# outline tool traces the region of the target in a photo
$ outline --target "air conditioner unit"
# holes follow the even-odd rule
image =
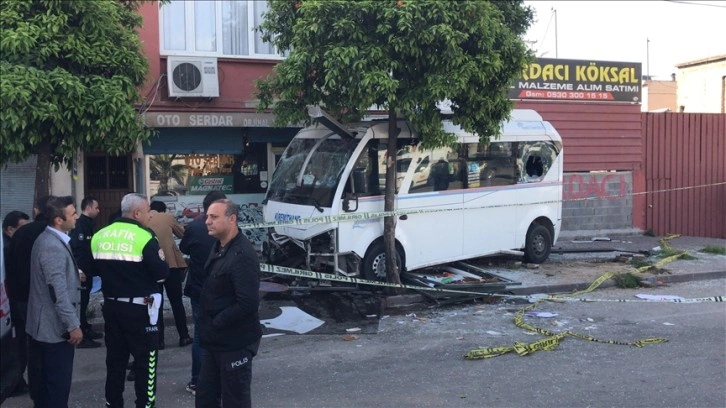
[[[177,57],[173,57],[169,56],[167,60],[167,72],[169,95],[171,97],[219,97],[219,88],[217,62],[217,58]]]

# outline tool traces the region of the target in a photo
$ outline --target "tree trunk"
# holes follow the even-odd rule
[[[386,170],[386,185],[384,203],[384,211],[395,211],[395,206],[396,173],[397,143],[397,138],[400,130],[397,126],[397,120],[395,108],[390,107],[388,112],[389,116],[389,123]],[[387,282],[401,284],[397,261],[395,239],[396,218],[393,216],[384,217],[384,241],[386,252],[386,266]]]
[[[50,194],[49,182],[50,166],[50,156],[51,144],[49,140],[44,140],[38,145],[36,169],[35,187],[34,196],[34,205],[40,197],[46,196]]]

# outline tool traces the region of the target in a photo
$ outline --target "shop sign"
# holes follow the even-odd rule
[[[578,60],[572,60],[539,58],[524,69],[521,77],[516,80],[510,88],[508,95],[511,99],[570,100],[621,102],[641,103],[641,75],[642,63]]]
[[[189,176],[188,181],[187,180],[190,195],[205,195],[211,191],[215,190],[219,190],[227,194],[233,193],[233,176],[229,174],[226,175],[218,174],[203,176]]]
[[[145,115],[146,126],[155,128],[162,127],[273,127],[274,115],[267,113],[254,113],[232,112],[217,113],[167,112],[147,112]]]

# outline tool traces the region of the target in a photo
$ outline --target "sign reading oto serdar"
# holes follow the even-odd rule
[[[538,58],[535,62],[528,65],[524,70],[521,77],[514,82],[508,94],[511,99],[577,100],[596,101],[611,101],[637,103],[641,102],[641,63],[616,62],[602,61],[553,59]]]

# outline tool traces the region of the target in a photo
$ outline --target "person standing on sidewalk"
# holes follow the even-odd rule
[[[104,296],[103,314],[105,326],[106,358],[107,371],[105,389],[106,407],[124,407],[123,395],[126,369],[130,354],[134,356],[136,407],[153,407],[156,399],[156,368],[158,364],[158,322],[161,297],[158,286],[169,276],[169,268],[163,257],[163,253],[152,231],[146,228],[150,217],[149,201],[145,196],[133,193],[125,195],[121,202],[122,217],[98,232],[92,237],[91,248],[99,274],[103,281],[102,289]]]
[[[91,252],[91,240],[93,236],[94,230],[93,226],[94,220],[99,214],[99,205],[98,201],[91,197],[85,197],[81,202],[81,207],[82,213],[76,222],[76,226],[70,233],[70,245],[77,263],[82,273],[81,277],[82,287],[80,305],[80,316],[81,326],[84,336],[83,341],[76,347],[81,348],[96,348],[101,346],[101,343],[94,341],[103,337],[101,333],[95,332],[92,328],[87,319],[87,310],[90,299],[90,295],[93,284],[93,277],[98,275],[96,271],[95,261]]]
[[[14,233],[9,250],[7,265],[6,285],[11,311],[12,322],[17,335],[19,361],[21,377],[26,369],[28,361],[28,339],[25,331],[30,281],[30,269],[32,248],[36,239],[47,227],[45,215],[46,204],[52,196],[44,196],[37,200],[34,207],[34,221],[22,227]],[[14,393],[18,395],[28,392],[29,386],[22,378]]]
[[[35,240],[31,254],[30,281],[27,315],[25,330],[29,337],[29,380],[31,387],[31,394],[35,407],[43,408],[52,407],[67,407],[71,386],[75,348],[83,339],[78,313],[81,283],[78,268],[69,245],[70,237],[66,234],[74,228],[77,216],[72,196],[52,198],[48,201],[46,211],[47,228]]]
[[[216,241],[209,233],[206,226],[206,212],[211,204],[217,200],[226,198],[225,194],[218,190],[208,192],[203,201],[203,207],[205,214],[198,217],[186,226],[183,237],[179,246],[181,251],[189,256],[189,263],[188,274],[184,291],[184,295],[190,298],[194,328],[194,334],[192,348],[191,380],[186,386],[187,391],[195,396],[199,375],[203,350],[200,345],[200,333],[198,324],[199,308],[199,298],[202,287],[206,279],[206,274],[204,270],[204,266]]]
[[[6,259],[9,254],[9,250],[12,237],[18,229],[29,222],[30,217],[22,211],[15,210],[8,213],[4,218],[2,223],[3,243],[3,250],[5,251]]]
[[[220,397],[222,406],[227,407],[247,408],[252,406],[251,399],[252,359],[257,353],[262,333],[258,316],[260,267],[256,251],[237,225],[239,206],[225,198],[211,204],[207,212],[206,224],[210,235],[218,241],[204,267],[208,276],[203,286],[200,298],[199,330],[201,335],[201,344],[205,351],[203,356],[195,404],[197,408],[217,408]]]
[[[159,201],[153,201],[150,206],[151,214],[148,226],[155,234],[170,269],[169,276],[162,284],[166,291],[172,310],[177,331],[179,335],[179,346],[183,347],[192,343],[186,322],[186,314],[182,299],[182,286],[187,265],[181,252],[174,241],[174,236],[182,239],[185,228],[178,223],[173,215],[166,213],[166,204]],[[159,349],[165,349],[164,335],[163,306],[162,300],[159,324]]]

